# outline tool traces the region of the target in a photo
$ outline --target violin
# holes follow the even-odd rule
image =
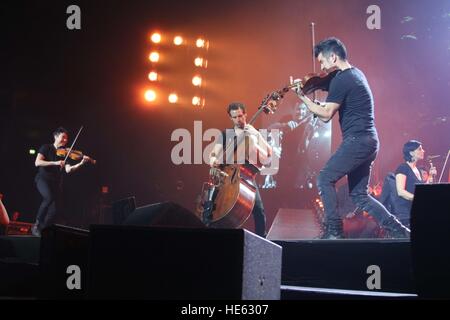
[[[283,98],[285,93],[294,88],[297,94],[302,94],[307,95],[313,93],[318,90],[328,91],[331,80],[335,77],[340,70],[336,66],[325,71],[318,73],[310,73],[302,79],[298,79],[292,80],[292,76],[291,79],[290,84],[279,90],[273,92],[265,98],[262,104],[266,107],[263,111],[267,113],[270,111],[273,113],[273,110],[268,110],[267,111],[267,107],[271,107],[269,108],[272,109],[276,106],[277,102]]]
[[[83,154],[81,151],[77,150],[71,150],[70,153],[69,152],[70,149],[68,148],[58,148],[56,152],[57,156],[66,158],[68,153],[70,154],[69,155],[68,157],[73,160],[76,161],[81,161],[84,157],[88,158],[86,159],[93,164],[96,164],[96,160],[89,157]]]
[[[293,82],[291,78],[291,82],[289,85],[282,89],[285,92],[292,88],[296,88],[297,93],[302,93],[306,95],[310,94],[318,90],[327,91],[329,90],[329,86],[331,81],[337,74],[341,70],[336,67],[327,70],[319,73],[310,73],[302,79],[296,79]]]

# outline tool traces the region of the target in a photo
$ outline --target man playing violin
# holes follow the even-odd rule
[[[245,104],[235,102],[230,104],[227,111],[231,121],[233,122],[234,128],[225,130],[222,132],[222,136],[218,139],[219,143],[216,143],[210,155],[210,167],[217,167],[224,162],[220,160],[220,156],[226,154],[226,147],[230,145],[234,145],[233,141],[234,137],[238,137],[244,134],[250,137],[248,148],[253,149],[253,151],[257,151],[257,157],[261,162],[266,163],[271,156],[272,150],[270,146],[258,130],[255,129],[252,125],[247,123],[247,116]],[[255,203],[252,212],[254,218],[255,228],[255,233],[265,238],[266,232],[266,219],[263,205],[257,184],[255,183],[256,192],[255,197]]]
[[[409,230],[404,226],[380,203],[367,193],[371,168],[379,149],[379,141],[374,122],[374,103],[372,93],[365,75],[358,69],[352,66],[347,59],[347,52],[343,43],[338,38],[328,38],[317,44],[314,48],[314,54],[324,71],[335,68],[339,70],[329,84],[328,95],[325,104],[321,105],[316,104],[303,94],[299,94],[299,98],[303,101],[311,112],[325,122],[330,121],[337,111],[339,114],[339,119],[343,140],[341,144],[320,172],[317,184],[324,206],[325,214],[324,233],[321,238],[328,239],[336,239],[343,238],[343,224],[337,209],[337,200],[335,183],[347,174],[350,195],[356,206],[372,215],[385,230],[388,237],[409,237]]]
[[[66,146],[68,142],[68,133],[66,129],[59,127],[53,133],[54,143],[42,145],[39,150],[35,162],[35,166],[38,167],[38,172],[35,178],[37,188],[43,199],[38,211],[35,223],[32,229],[33,235],[40,236],[41,230],[52,224],[57,214],[61,209],[62,197],[62,180],[63,170],[68,174],[77,170],[87,162],[89,161],[89,157],[84,156],[78,164],[74,165],[69,164],[57,154],[57,150]]]

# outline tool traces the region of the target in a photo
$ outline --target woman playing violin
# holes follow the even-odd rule
[[[66,129],[59,127],[53,133],[54,140],[53,144],[45,144],[40,147],[35,162],[35,166],[38,167],[38,172],[35,178],[37,188],[43,199],[38,211],[35,223],[32,229],[33,235],[40,236],[41,230],[50,225],[51,225],[61,208],[62,200],[62,176],[65,171],[68,174],[77,170],[91,159],[86,156],[81,157],[79,164],[71,165],[66,162],[60,148],[64,148],[68,142],[68,133]]]

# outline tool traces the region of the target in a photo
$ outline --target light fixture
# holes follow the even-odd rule
[[[201,38],[198,38],[196,41],[196,46],[199,48],[203,48],[205,45],[205,40]]]
[[[195,87],[196,86],[200,87],[202,83],[202,78],[199,76],[194,76],[192,79],[192,83]]]
[[[148,79],[151,81],[157,81],[158,79],[158,73],[154,71],[151,71],[148,75]]]
[[[151,62],[155,62],[155,63],[159,61],[160,56],[158,52],[154,51],[150,53],[149,58],[149,59]]]
[[[156,32],[152,34],[151,37],[151,41],[154,43],[160,43],[161,41],[161,34],[157,32]]]
[[[173,41],[176,46],[178,46],[182,44],[183,42],[183,38],[180,36],[175,36]]]
[[[194,62],[195,66],[200,67],[204,66],[203,65],[203,58],[199,57],[196,57],[194,60]]]
[[[199,106],[201,103],[201,98],[197,96],[194,96],[192,99],[192,105],[197,106]]]
[[[176,103],[178,101],[178,97],[176,93],[171,93],[168,97],[168,101],[171,103]]]
[[[153,90],[146,90],[145,95],[144,93],[145,100],[151,102],[156,100],[156,92]]]

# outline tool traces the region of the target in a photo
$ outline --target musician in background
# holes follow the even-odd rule
[[[32,228],[32,234],[36,236],[40,236],[42,229],[50,225],[54,222],[56,215],[60,212],[62,204],[62,178],[64,173],[68,174],[75,171],[85,164],[89,158],[85,156],[77,165],[71,165],[65,162],[63,157],[57,156],[57,149],[65,147],[68,142],[68,133],[66,129],[59,127],[53,133],[54,140],[53,144],[45,144],[40,147],[35,162],[35,166],[38,167],[38,172],[35,178],[37,188],[43,199],[39,208],[34,226]]]
[[[300,99],[307,105],[308,109],[324,122],[329,122],[338,111],[343,139],[342,143],[320,172],[317,185],[323,202],[325,215],[323,239],[344,239],[342,218],[338,215],[335,184],[347,174],[350,194],[353,201],[358,207],[372,215],[387,232],[389,237],[409,237],[409,229],[405,228],[382,204],[368,194],[369,179],[373,161],[375,160],[379,149],[379,142],[374,120],[374,105],[373,96],[367,80],[363,72],[351,65],[347,59],[347,51],[343,43],[338,38],[328,38],[317,44],[314,49],[314,53],[323,71],[335,69],[339,70],[330,83],[326,103],[322,105],[318,105],[302,93],[298,92]]]
[[[417,162],[424,159],[425,151],[422,146],[422,143],[416,140],[410,140],[403,145],[403,157],[405,162],[399,165],[395,173],[396,187],[397,195],[395,203],[395,213],[398,219],[405,225],[409,227],[410,223],[410,213],[414,196],[415,185],[422,183],[433,183],[433,177],[437,172],[433,165],[426,176],[422,174],[417,166]]]
[[[315,132],[320,129],[316,118],[308,117],[308,110],[305,104],[301,102],[297,102],[293,107],[291,115],[283,117],[280,121],[270,125],[268,129],[279,129],[279,151],[280,165],[279,171],[276,175],[276,178],[271,176],[266,177],[264,188],[282,187],[303,189],[305,188],[312,189],[315,174],[314,163],[310,163],[311,151],[310,147],[313,141]],[[275,149],[273,144],[271,148]]]
[[[259,160],[264,163],[268,161],[272,154],[272,149],[259,131],[254,128],[251,124],[247,124],[247,117],[246,108],[244,104],[237,102],[233,102],[228,107],[227,112],[233,124],[233,129],[229,130],[224,130],[221,137],[216,141],[220,141],[214,146],[210,156],[209,163],[211,167],[218,167],[225,162],[220,159],[220,155],[226,155],[227,151],[225,150],[224,146],[230,145],[234,146],[233,140],[243,135],[250,137],[248,149],[252,152],[256,152]],[[255,228],[255,233],[260,236],[265,237],[266,235],[266,218],[262,201],[257,183],[255,183],[256,192],[255,199],[255,203],[252,212],[254,218]]]

